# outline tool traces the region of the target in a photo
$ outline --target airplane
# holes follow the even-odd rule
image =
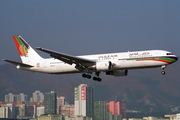
[[[105,72],[107,76],[108,75],[114,76],[116,77],[123,76],[127,76],[128,72],[128,70],[133,69],[139,69],[150,68],[161,67],[162,69],[162,75],[164,75],[166,66],[175,62],[178,60],[178,57],[170,52],[163,50],[153,50],[126,52],[113,53],[99,54],[90,55],[76,56],[66,54],[39,47],[35,48],[50,55],[53,58],[46,58],[48,59],[42,58],[24,39],[19,35],[13,36],[16,45],[21,59],[22,63],[6,59],[3,60],[17,66],[17,69],[25,70],[29,71],[45,73],[52,74],[60,74],[79,73],[83,73],[82,77],[90,79],[93,72],[96,75],[92,79],[99,82],[103,81],[102,80],[99,76],[101,72]]]

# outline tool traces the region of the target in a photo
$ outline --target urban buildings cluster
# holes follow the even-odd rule
[[[12,93],[5,95],[5,102],[1,102],[0,105],[0,118],[8,118],[29,119],[36,119],[41,120],[53,118],[53,119],[62,120],[121,120],[126,117],[126,104],[125,102],[115,101],[105,102],[107,101],[98,101],[94,99],[94,94],[93,87],[89,86],[86,84],[80,84],[79,86],[74,88],[74,104],[69,104],[65,101],[65,97],[61,96],[59,96],[59,98],[57,93],[53,91],[43,94],[42,92],[38,91],[33,92],[32,97],[29,102],[28,100],[28,96],[23,93],[18,94],[20,95],[16,95]]]
[[[151,116],[140,118],[130,118],[127,120],[180,120],[180,114],[174,114],[170,115],[164,115],[164,117],[157,117]]]

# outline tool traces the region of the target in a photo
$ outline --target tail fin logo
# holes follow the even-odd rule
[[[30,47],[26,41],[19,35],[15,36],[13,36],[15,42],[20,55],[20,56],[24,56],[27,57],[29,49],[30,49]]]

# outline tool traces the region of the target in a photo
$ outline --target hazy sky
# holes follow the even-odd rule
[[[42,47],[68,54],[74,55],[78,55],[113,52],[118,52],[140,50],[161,49],[170,51],[179,56],[180,54],[180,0],[112,0],[114,1],[106,0],[0,0],[0,45],[1,43],[0,52],[0,59],[8,59],[20,61],[19,55],[12,37],[14,35],[21,35],[33,48],[38,47]],[[49,55],[38,51],[42,57],[49,57]],[[0,61],[0,65],[6,62]]]

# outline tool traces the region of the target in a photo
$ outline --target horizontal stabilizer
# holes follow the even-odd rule
[[[35,67],[27,64],[26,64],[18,62],[5,59],[3,59],[3,60],[12,64],[21,66],[22,67]]]

